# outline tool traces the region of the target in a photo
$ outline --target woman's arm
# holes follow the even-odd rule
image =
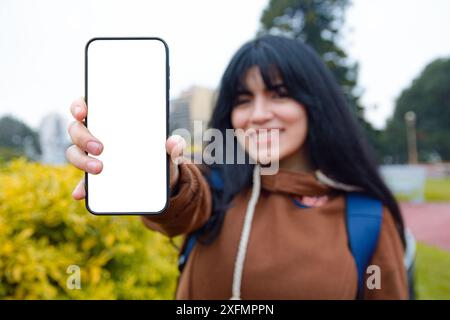
[[[178,182],[171,185],[171,190],[177,190],[170,198],[168,207],[162,214],[153,216],[142,216],[142,220],[147,227],[151,229],[162,233],[170,237],[188,233],[201,227],[210,218],[212,207],[212,199],[210,187],[199,169],[195,164],[189,163],[182,163],[178,165],[179,176]]]

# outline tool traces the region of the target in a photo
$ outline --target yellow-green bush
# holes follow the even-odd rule
[[[71,194],[73,188],[82,176],[81,172],[69,166],[47,166],[18,159],[0,168],[0,298],[21,299],[169,299],[173,298],[178,272],[176,265],[177,251],[170,243],[167,237],[145,228],[139,217],[111,216],[93,216],[84,207],[84,203],[73,200]],[[66,284],[68,277],[67,268],[71,265],[79,265],[81,272],[81,289],[70,290]]]

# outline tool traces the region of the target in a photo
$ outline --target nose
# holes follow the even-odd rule
[[[256,97],[254,101],[254,105],[250,119],[251,122],[257,124],[263,123],[267,121],[272,119],[274,116],[271,110],[270,109],[269,102],[263,97]]]

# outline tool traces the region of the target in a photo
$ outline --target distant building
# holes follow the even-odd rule
[[[177,98],[171,101],[170,110],[170,122],[169,129],[171,134],[176,129],[184,128],[190,131],[192,137],[194,138],[194,121],[200,120],[203,126],[203,131],[207,126],[211,117],[215,101],[215,91],[204,87],[194,86],[185,91]],[[198,137],[201,141],[201,137]]]
[[[42,151],[41,162],[48,164],[63,164],[67,162],[65,156],[65,151],[69,144],[69,140],[67,132],[67,124],[64,118],[55,112],[44,117],[39,128],[39,135],[41,150]]]

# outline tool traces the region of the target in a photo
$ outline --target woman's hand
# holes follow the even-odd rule
[[[76,167],[86,172],[93,174],[99,174],[103,168],[103,163],[99,160],[85,154],[85,152],[95,155],[100,155],[103,150],[103,144],[89,132],[83,122],[87,115],[87,105],[82,97],[74,101],[70,107],[70,110],[75,120],[69,124],[68,131],[73,145],[69,146],[66,151],[66,157],[69,162]],[[177,184],[179,176],[178,164],[184,161],[183,154],[183,150],[186,145],[185,141],[181,136],[175,135],[168,138],[165,145],[167,153],[169,154],[171,159],[170,164],[170,185],[172,189]],[[72,195],[75,200],[81,200],[85,198],[84,176],[74,189]]]
[[[83,122],[87,115],[87,107],[83,97],[81,97],[74,101],[70,107],[70,110],[75,120],[69,124],[68,131],[73,145],[69,146],[66,151],[66,157],[68,161],[76,167],[86,172],[97,174],[101,172],[103,168],[103,165],[101,161],[85,154],[85,151],[94,155],[99,155],[103,150],[103,144],[89,132]],[[84,178],[82,178],[72,193],[73,199],[80,200],[85,198]]]
[[[186,146],[186,142],[181,136],[177,135],[171,135],[167,140],[165,145],[166,151],[170,156],[171,161],[170,162],[170,187],[172,191],[178,183],[179,175],[179,170],[178,165],[186,160],[183,157],[183,151]]]

